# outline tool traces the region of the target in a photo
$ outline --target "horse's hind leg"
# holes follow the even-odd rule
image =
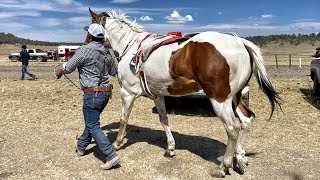
[[[158,98],[154,100],[155,106],[156,104],[157,111],[159,115],[160,122],[164,129],[166,134],[167,140],[167,146],[168,144],[165,155],[167,157],[171,157],[175,156],[175,141],[170,129],[167,115],[166,110],[165,104],[164,97],[158,97]]]
[[[212,176],[220,178],[224,177],[228,172],[229,174],[229,168],[232,168],[233,164],[233,161],[236,145],[238,139],[238,135],[240,130],[240,124],[239,120],[235,115],[232,106],[232,101],[231,99],[227,99],[223,102],[219,102],[212,98],[210,98],[213,107],[216,114],[224,124],[228,136],[228,140],[227,145],[223,159],[223,160],[220,166],[217,170],[213,171]]]
[[[237,164],[239,169],[242,174],[245,172],[245,169],[248,164],[248,160],[246,156],[245,155],[245,151],[243,147],[245,139],[249,132],[250,132],[251,126],[252,121],[255,119],[255,116],[253,112],[247,107],[245,105],[242,101],[242,98],[238,96],[238,100],[239,104],[237,105],[236,112],[240,120],[241,124],[241,130],[240,130],[238,139],[236,147],[236,151],[235,156],[236,156]]]
[[[113,144],[114,148],[117,150],[121,148],[121,147],[125,142],[124,140],[127,123],[132,109],[134,100],[137,98],[136,95],[128,93],[124,88],[121,88],[122,109],[121,114],[120,123],[120,127],[117,136],[116,140]]]

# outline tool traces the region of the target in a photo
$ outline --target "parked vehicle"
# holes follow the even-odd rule
[[[61,60],[66,61],[70,59],[74,54],[75,52],[80,46],[74,45],[75,46],[60,45],[62,46],[58,46],[58,59]]]
[[[35,60],[39,62],[46,62],[48,59],[48,54],[44,51],[40,49],[25,49],[29,52],[30,56],[30,60]],[[13,53],[9,55],[9,59],[12,61],[20,61],[20,52],[18,53]]]
[[[320,47],[316,49],[317,51],[315,55],[313,56],[316,58],[311,61],[310,72],[311,73],[310,76],[313,82],[312,95],[315,96],[320,96]]]

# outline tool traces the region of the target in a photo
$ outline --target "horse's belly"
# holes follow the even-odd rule
[[[200,90],[202,89],[199,83],[192,79],[188,79],[184,77],[180,77],[176,79],[175,80],[173,84],[172,84],[168,87],[168,91],[170,95],[184,95],[199,91]]]
[[[196,92],[202,89],[199,83],[194,80],[184,80],[174,81],[170,80],[166,81],[162,80],[157,81],[153,81],[149,79],[147,83],[148,87],[153,94],[159,96],[181,96],[186,95],[191,93]]]

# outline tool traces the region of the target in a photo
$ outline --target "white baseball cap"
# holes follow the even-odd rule
[[[84,29],[85,30],[89,32],[92,36],[99,38],[104,38],[105,31],[103,27],[104,26],[102,26],[99,24],[93,23],[95,24],[91,24],[90,26],[85,26]]]

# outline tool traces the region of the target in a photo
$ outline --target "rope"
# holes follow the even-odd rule
[[[70,79],[64,74],[63,74],[65,77],[67,79],[78,89],[82,91],[82,89],[78,86]]]
[[[66,74],[63,74],[66,79],[70,82],[78,89],[82,91],[82,89],[78,86],[69,78],[68,78]],[[56,72],[56,68],[62,64],[54,66],[54,70],[53,77],[55,77],[57,80],[57,77],[55,73]]]

